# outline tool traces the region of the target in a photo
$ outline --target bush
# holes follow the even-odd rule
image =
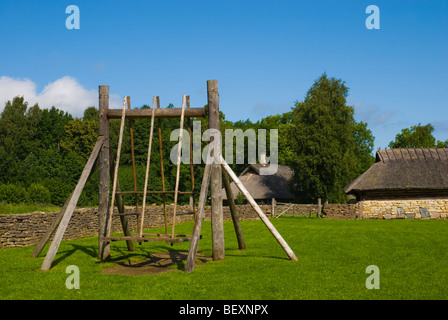
[[[34,183],[28,188],[29,202],[29,203],[34,204],[50,204],[51,202],[51,194],[49,190],[44,186],[40,184]]]
[[[16,204],[20,203],[24,203],[28,202],[28,195],[27,190],[23,187],[19,185],[12,184],[8,184],[0,185],[0,202],[12,203]]]
[[[235,204],[239,205],[246,204],[246,199],[244,195],[243,195],[240,191],[236,197],[235,202]]]

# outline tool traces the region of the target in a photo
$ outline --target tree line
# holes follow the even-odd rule
[[[296,101],[290,112],[268,116],[255,122],[249,120],[232,122],[225,119],[225,114],[221,111],[221,131],[224,138],[226,129],[255,130],[266,129],[269,136],[269,129],[278,129],[278,164],[291,166],[294,170],[294,176],[289,186],[302,202],[316,202],[318,197],[330,202],[346,202],[347,198],[343,192],[344,186],[370,167],[374,161],[373,151],[374,138],[366,123],[354,121],[354,108],[347,105],[348,88],[342,80],[329,77],[324,73],[309,89],[303,101]],[[30,107],[23,96],[7,101],[0,117],[0,202],[23,203],[38,203],[62,205],[73,190],[98,136],[98,108],[88,107],[80,118],[75,118],[70,114],[54,107],[42,110],[37,103]],[[434,129],[431,124],[423,126],[419,124],[401,132],[389,146],[394,148],[403,147],[446,147],[447,142],[436,141],[432,135]],[[150,120],[134,120],[132,124],[138,190],[143,190],[150,125]],[[176,167],[170,160],[170,151],[178,142],[170,140],[171,131],[179,128],[179,119],[161,119],[162,149],[166,190],[174,190]],[[131,151],[130,122],[126,120],[124,133],[118,179],[122,190],[134,190]],[[159,139],[156,120],[152,145],[149,184],[149,190],[162,190]],[[96,206],[98,202],[98,174],[97,169],[89,179],[78,202],[79,206]],[[192,189],[189,165],[181,165],[179,190],[188,191]],[[116,154],[120,120],[110,120],[111,150]],[[194,190],[199,191],[204,166],[194,163]],[[248,164],[247,152],[250,142],[246,138],[244,149],[245,164],[232,163],[231,167],[237,174],[242,172]],[[147,198],[148,203],[162,203],[162,194],[150,194]],[[190,119],[200,122],[202,131],[208,129],[208,118]],[[124,202],[128,205],[134,205],[134,195],[124,195]],[[189,202],[189,196],[180,196],[179,203]],[[244,151],[233,146],[233,157]],[[173,201],[173,195],[167,195],[167,202]],[[203,148],[208,142],[201,141]],[[150,108],[146,104],[140,108]],[[138,200],[141,205],[141,195]]]

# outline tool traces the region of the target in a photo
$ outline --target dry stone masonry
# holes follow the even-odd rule
[[[420,200],[404,200],[364,201],[354,204],[323,204],[324,218],[329,219],[448,219],[448,199],[422,199]],[[43,236],[58,213],[32,212],[34,213],[0,215],[0,247],[17,247],[35,245]],[[80,208],[75,211],[68,226],[63,239],[68,240],[86,237],[98,236],[98,208]],[[148,206],[145,215],[145,229],[160,227],[164,227],[164,219],[163,206]],[[259,220],[258,216],[250,205],[237,205],[240,220]],[[179,206],[176,218],[176,224],[193,220],[193,214],[186,214],[192,210],[189,206]],[[123,232],[118,217],[113,217],[112,233]],[[130,230],[137,230],[137,221],[136,216],[129,216]],[[317,205],[301,205],[306,212],[317,213]],[[223,206],[224,220],[232,220],[228,206]],[[271,205],[261,205],[260,207],[268,217],[271,213]],[[173,205],[167,207],[169,223],[172,216]],[[206,220],[210,220],[210,207],[205,207]],[[126,207],[126,212],[134,212],[134,207]]]
[[[386,200],[380,201],[376,200],[368,201],[362,201],[359,203],[361,216],[360,217],[364,219],[376,219],[374,218],[384,219],[437,219],[441,218],[446,219],[448,214],[448,199],[422,199],[418,200],[415,199],[411,200]]]

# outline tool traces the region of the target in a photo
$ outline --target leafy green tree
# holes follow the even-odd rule
[[[38,143],[34,138],[37,130],[38,120],[40,116],[40,110],[37,104],[28,110],[28,103],[24,101],[24,97],[15,97],[12,102],[7,100],[4,109],[0,116],[0,181],[6,183],[15,179],[19,172],[20,164],[32,150],[37,149]]]
[[[85,120],[78,118],[68,122],[64,127],[64,137],[60,144],[61,148],[64,152],[68,152],[72,151],[79,155],[81,159],[85,160],[86,162],[98,138],[98,121],[90,120]]]
[[[372,155],[372,151],[374,147],[374,138],[371,130],[367,128],[367,123],[361,122],[355,124],[355,139],[356,149],[355,153],[359,161],[359,167],[357,171],[362,172],[366,171],[374,162],[376,158]]]
[[[42,184],[38,184],[34,183],[35,184],[31,184],[27,191],[28,191],[29,199],[29,203],[36,204],[50,204],[51,202],[51,195],[49,190],[44,186]]]
[[[448,141],[443,142],[435,139],[435,138],[432,134],[435,128],[430,123],[422,126],[420,123],[416,125],[409,128],[402,129],[400,133],[396,135],[395,140],[390,142],[389,145],[390,148],[447,148]]]
[[[292,112],[292,123],[288,135],[296,154],[293,165],[294,173],[292,184],[293,190],[300,199],[305,202],[316,202],[318,198],[332,202],[346,202],[347,198],[343,192],[344,187],[365,169],[367,165],[362,163],[368,160],[373,148],[373,137],[364,123],[357,124],[354,119],[354,108],[345,104],[349,89],[342,80],[328,77],[324,73],[312,86],[307,93],[303,102],[296,102]]]
[[[54,147],[60,150],[60,145],[65,135],[64,128],[69,122],[73,120],[72,116],[66,112],[59,110],[53,106],[51,109],[46,109],[42,110],[39,120],[36,134],[35,139],[37,139],[43,148],[50,148]]]

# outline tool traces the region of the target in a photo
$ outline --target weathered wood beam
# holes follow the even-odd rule
[[[154,115],[155,118],[181,118],[182,108],[159,108],[155,110]],[[151,118],[152,114],[152,109],[131,109],[126,111],[126,119],[138,119]],[[206,113],[205,108],[187,108],[184,115],[186,117],[205,117]],[[110,119],[120,119],[122,114],[122,109],[109,109],[106,116]]]
[[[98,217],[99,221],[98,226],[99,250],[98,253],[99,259],[104,260],[110,256],[110,244],[105,242],[100,241],[101,237],[107,236],[108,227],[107,224],[109,220],[109,214],[112,215],[113,213],[109,211],[110,183],[110,155],[109,124],[109,120],[107,116],[109,108],[109,86],[99,86],[99,136],[105,138],[98,159],[99,167],[99,198]],[[120,116],[122,111],[120,110]]]
[[[233,193],[231,189],[229,178],[225,170],[222,170],[222,179],[227,198],[228,203],[230,212],[234,227],[237,238],[238,244],[240,250],[246,250],[246,247],[244,238],[240,223],[236,206]]]
[[[73,192],[69,202],[62,218],[56,231],[55,235],[48,251],[41,267],[41,270],[49,270],[59,247],[66,229],[68,225],[82,191],[94,165],[96,158],[97,158],[104,141],[104,137],[99,137],[85,166],[82,173],[80,178]]]
[[[222,167],[214,161],[211,165],[211,212],[212,234],[212,255],[214,261],[223,260],[225,256],[223,222],[222,195],[221,197],[222,187]],[[220,130],[219,103],[218,80],[209,80],[207,83],[207,89],[209,113],[209,129]],[[221,155],[221,140],[215,141],[214,142],[215,136],[210,135],[210,143],[214,145],[212,157],[219,159]]]
[[[222,159],[222,165],[225,170],[229,175],[235,183],[238,188],[243,194],[256,212],[260,218],[278,242],[282,247],[286,253],[292,260],[296,261],[298,260],[296,256],[292,250],[273,225],[247,190],[223,158]]]
[[[178,197],[179,187],[180,172],[181,156],[182,142],[183,134],[184,120],[184,116],[186,100],[186,96],[185,95],[183,96],[182,111],[180,121],[180,126],[179,139],[178,146],[177,159],[176,178],[175,183],[174,204],[173,212],[172,225],[172,237],[174,237],[175,228],[176,220],[176,213]]]
[[[194,226],[188,255],[185,270],[186,273],[191,273],[194,269],[200,235],[202,223],[205,217],[205,206],[207,198],[210,180],[211,168],[211,164],[206,164],[205,168],[202,182],[201,187],[197,210],[198,214]]]

